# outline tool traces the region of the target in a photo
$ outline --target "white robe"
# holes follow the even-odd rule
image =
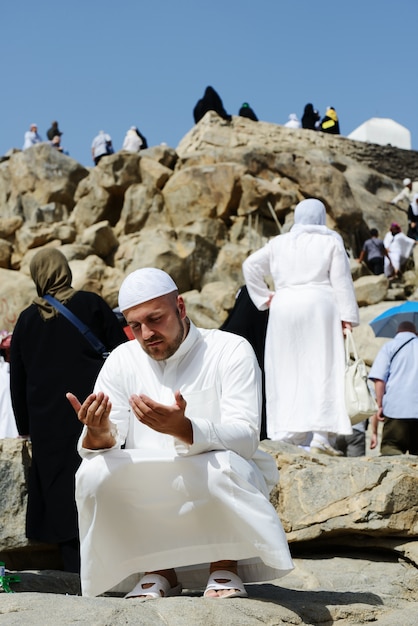
[[[192,323],[188,335],[175,354],[165,361],[158,362],[148,357],[135,340],[117,347],[106,361],[94,387],[109,394],[112,404],[111,419],[118,428],[118,445],[107,451],[88,451],[79,447],[83,460],[76,478],[76,496],[79,513],[81,549],[81,578],[83,595],[94,596],[106,591],[133,573],[175,567],[180,581],[187,588],[203,588],[208,576],[208,563],[222,559],[239,560],[239,573],[245,582],[269,580],[286,575],[293,567],[285,535],[277,514],[268,499],[269,490],[278,480],[277,468],[271,457],[257,450],[260,418],[260,373],[253,350],[245,339],[223,331],[197,329]],[[132,394],[144,393],[160,403],[172,404],[178,388],[187,402],[186,415],[192,421],[194,443],[190,446],[142,425],[131,413],[128,400]],[[126,449],[118,448],[126,440]]]
[[[122,150],[133,152],[139,152],[143,143],[142,139],[138,135],[135,130],[129,129],[126,134],[123,143]]]
[[[384,262],[384,269],[385,275],[389,277],[393,274],[393,270],[399,271],[402,265],[410,255],[415,245],[415,240],[400,232],[395,235],[394,236],[390,230],[385,236],[383,241],[385,249],[387,250],[390,258],[385,257]]]
[[[2,357],[0,357],[0,438],[14,438],[18,437],[18,432],[17,428],[11,400],[9,363]]]
[[[268,437],[275,440],[286,438],[286,433],[302,433],[316,431],[349,434],[353,431],[344,403],[344,380],[345,360],[341,320],[348,321],[355,325],[359,324],[359,315],[348,260],[341,238],[324,226],[305,226],[300,230],[277,236],[247,259],[242,266],[250,297],[260,310],[266,309],[269,297],[274,294],[271,304],[266,337],[265,362],[267,430]],[[274,279],[275,293],[269,290],[264,280],[269,275]]]

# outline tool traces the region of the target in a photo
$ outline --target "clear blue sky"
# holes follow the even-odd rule
[[[208,84],[218,91],[228,112],[235,115],[243,101],[248,101],[261,120],[283,125],[292,111],[301,117],[306,102],[312,102],[323,116],[328,105],[334,106],[340,118],[341,133],[345,136],[370,117],[389,117],[411,130],[413,149],[418,149],[418,0],[177,0],[57,0],[7,0],[1,8],[2,108],[0,127],[0,155],[13,147],[22,148],[24,131],[35,121],[44,140],[52,119],[58,120],[63,133],[62,144],[72,157],[85,165],[92,165],[90,147],[93,138],[101,128],[111,135],[116,149],[120,149],[127,128],[137,125],[151,146],[164,142],[174,148],[193,125],[192,109]]]

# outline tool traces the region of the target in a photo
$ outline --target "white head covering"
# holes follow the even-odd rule
[[[326,225],[326,210],[324,204],[317,199],[311,198],[302,201],[296,206],[294,214],[294,224],[313,225]]]
[[[171,277],[165,271],[155,268],[143,268],[135,271],[128,275],[124,280],[120,288],[118,302],[119,300],[119,307],[122,312],[130,308],[156,298],[178,290],[177,286]]]
[[[403,179],[403,186],[405,187],[411,184],[411,182],[412,182],[410,178],[407,178]]]
[[[332,236],[339,240],[341,245],[343,245],[343,240],[339,234],[326,226],[326,212],[325,205],[318,199],[311,198],[302,201],[296,206],[294,214],[294,224],[289,232],[292,237],[297,237],[302,234],[307,233],[318,234]]]

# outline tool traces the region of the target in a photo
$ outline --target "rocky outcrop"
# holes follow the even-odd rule
[[[280,483],[272,494],[271,500],[283,522],[294,558],[295,570],[283,578],[268,583],[247,585],[248,600],[236,599],[221,602],[202,598],[200,591],[185,589],[182,596],[141,603],[121,599],[122,593],[115,592],[100,598],[80,598],[80,582],[77,575],[58,571],[59,561],[51,546],[29,543],[24,536],[24,515],[26,499],[26,473],[30,457],[30,444],[21,440],[2,440],[0,444],[0,500],[3,504],[0,532],[0,558],[12,572],[19,575],[21,581],[10,585],[15,594],[3,594],[1,612],[6,624],[29,624],[36,626],[103,623],[120,624],[241,624],[251,626],[259,624],[294,624],[319,625],[337,622],[343,626],[373,622],[379,626],[415,626],[418,607],[418,589],[416,583],[418,556],[417,528],[418,522],[418,497],[417,493],[418,457],[331,458],[308,455],[294,446],[265,441],[261,446],[275,457],[280,471]]]
[[[418,493],[416,487],[418,480],[418,457],[389,457],[333,458],[308,454],[291,445],[265,440],[261,446],[275,458],[280,471],[280,482],[271,495],[271,500],[282,522],[290,544],[299,544],[314,541],[318,545],[350,546],[360,541],[363,546],[395,550],[418,566]],[[30,444],[22,439],[0,439],[0,471],[3,478],[0,484],[0,501],[8,503],[2,513],[2,525],[0,529],[0,553],[22,552],[23,547],[29,553],[38,547],[25,538],[26,479],[31,457]]]
[[[323,200],[327,208],[328,224],[342,234],[350,257],[359,305],[368,306],[389,298],[415,298],[417,279],[413,268],[408,281],[396,295],[382,276],[376,279],[354,261],[369,227],[376,227],[383,234],[393,219],[406,226],[406,207],[395,207],[388,202],[399,190],[403,175],[418,177],[416,153],[389,147],[366,144],[311,131],[292,129],[235,116],[229,124],[210,111],[182,140],[175,150],[165,145],[153,147],[136,154],[121,151],[102,159],[97,167],[87,169],[44,143],[23,152],[15,150],[0,161],[0,327],[11,331],[19,313],[32,299],[34,292],[28,269],[33,254],[43,246],[58,246],[70,261],[76,288],[96,291],[116,307],[118,286],[127,273],[141,266],[158,266],[172,274],[184,295],[191,319],[211,327],[218,327],[225,319],[243,280],[241,266],[244,259],[270,237],[291,227],[294,206],[305,197],[314,196]],[[206,296],[218,293],[215,303]]]

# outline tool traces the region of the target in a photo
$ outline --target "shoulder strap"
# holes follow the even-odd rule
[[[71,322],[81,333],[96,351],[105,359],[109,355],[109,351],[84,322],[83,322],[58,300],[49,294],[41,296],[46,300]]]
[[[412,337],[399,347],[394,353],[391,358],[389,362],[389,366],[391,364],[394,358],[398,353],[401,349],[413,340],[417,338],[416,337]]]

